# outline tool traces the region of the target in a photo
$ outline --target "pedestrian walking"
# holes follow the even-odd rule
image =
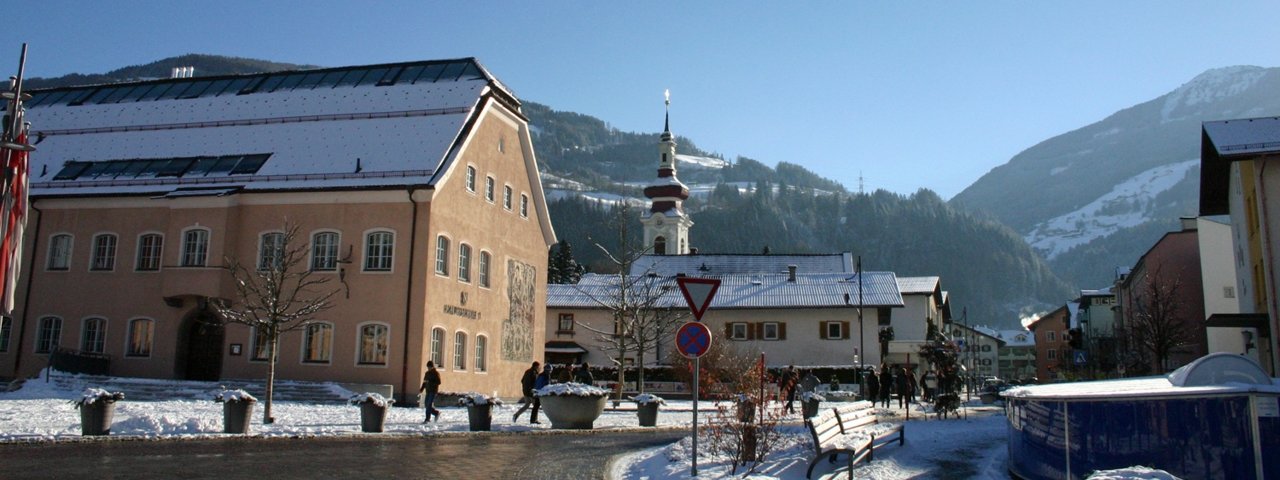
[[[522,398],[520,402],[524,404],[517,410],[513,416],[513,423],[517,422],[520,415],[532,406],[531,423],[538,423],[537,418],[540,403],[534,393],[536,379],[541,374],[540,362],[534,361],[529,369],[525,371],[521,379],[521,384]]]
[[[795,397],[796,373],[793,365],[790,365],[784,369],[779,378],[778,383],[779,390],[786,400],[785,409],[786,413],[794,413],[793,403]]]
[[[931,369],[924,374],[924,379],[923,381],[926,395],[928,396],[928,401],[936,402],[936,400],[938,393],[939,379],[935,369]]]
[[[593,385],[594,381],[593,375],[591,373],[587,362],[583,362],[581,366],[574,372],[573,381],[577,383],[588,385]]]
[[[916,396],[920,391],[919,383],[917,382],[917,378],[912,370],[904,367],[906,377],[908,381],[908,403],[916,403]]]
[[[840,384],[836,375],[833,374],[830,379],[829,384],[829,391],[834,392],[840,390]]]
[[[424,408],[425,406],[426,417],[423,423],[431,422],[433,415],[438,422],[440,411],[434,407],[434,400],[438,393],[441,383],[441,377],[433,361],[428,361],[426,365],[428,370],[424,375],[423,383],[420,388],[420,393],[425,393]]]
[[[883,366],[881,370],[880,383],[880,389],[881,401],[884,408],[889,408],[891,397],[894,390],[894,383],[895,381],[892,369],[887,366]]]
[[[895,376],[895,381],[899,398],[899,408],[905,408],[909,403],[911,395],[911,376],[905,367],[901,367]]]
[[[816,392],[817,388],[821,381],[814,374],[812,370],[807,370],[800,382],[800,388],[802,393]]]

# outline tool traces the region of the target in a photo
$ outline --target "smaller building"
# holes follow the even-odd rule
[[[1078,309],[1078,303],[1070,302],[1038,318],[1027,325],[1033,339],[1035,355],[1035,365],[1036,377],[1040,383],[1048,383],[1062,380],[1064,371],[1068,368],[1071,350],[1068,341],[1069,331],[1072,327],[1071,319],[1075,318],[1074,312]]]

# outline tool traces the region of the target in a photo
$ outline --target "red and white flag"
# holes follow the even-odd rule
[[[19,273],[24,230],[27,215],[29,163],[27,150],[4,148],[3,153],[6,183],[4,187],[3,208],[0,212],[0,226],[3,230],[0,236],[0,272],[3,276],[3,288],[0,292],[0,307],[6,315],[13,312]],[[24,127],[16,136],[13,143],[25,146],[27,142],[27,135]]]

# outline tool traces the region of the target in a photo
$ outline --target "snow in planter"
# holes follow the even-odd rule
[[[469,393],[462,394],[458,400],[458,404],[461,406],[499,405],[504,404],[499,398],[480,393],[468,392]]]
[[[579,383],[560,383],[546,386],[534,392],[536,396],[570,396],[593,397],[604,397],[609,395],[610,391],[601,388]]]
[[[638,404],[644,405],[655,403],[661,405],[667,404],[663,398],[652,394],[644,393],[629,398]]]
[[[812,400],[821,401],[819,402],[828,400],[821,395],[816,392],[804,392],[801,396],[801,400],[805,402],[814,401]]]
[[[99,401],[111,403],[122,400],[125,396],[123,392],[109,392],[103,389],[90,387],[84,390],[80,398],[72,402],[78,408],[99,402]]]
[[[216,394],[214,398],[215,401],[220,403],[229,402],[245,402],[252,403],[258,400],[243,389],[236,389],[234,390],[224,390]]]
[[[348,400],[350,404],[355,405],[370,403],[380,407],[386,407],[394,403],[394,400],[384,397],[378,393],[364,393],[351,396]]]

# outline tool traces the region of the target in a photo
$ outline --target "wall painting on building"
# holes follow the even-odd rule
[[[508,293],[510,308],[508,318],[504,320],[502,331],[502,359],[512,361],[530,361],[533,355],[533,346],[536,272],[534,266],[513,260],[508,260]]]

